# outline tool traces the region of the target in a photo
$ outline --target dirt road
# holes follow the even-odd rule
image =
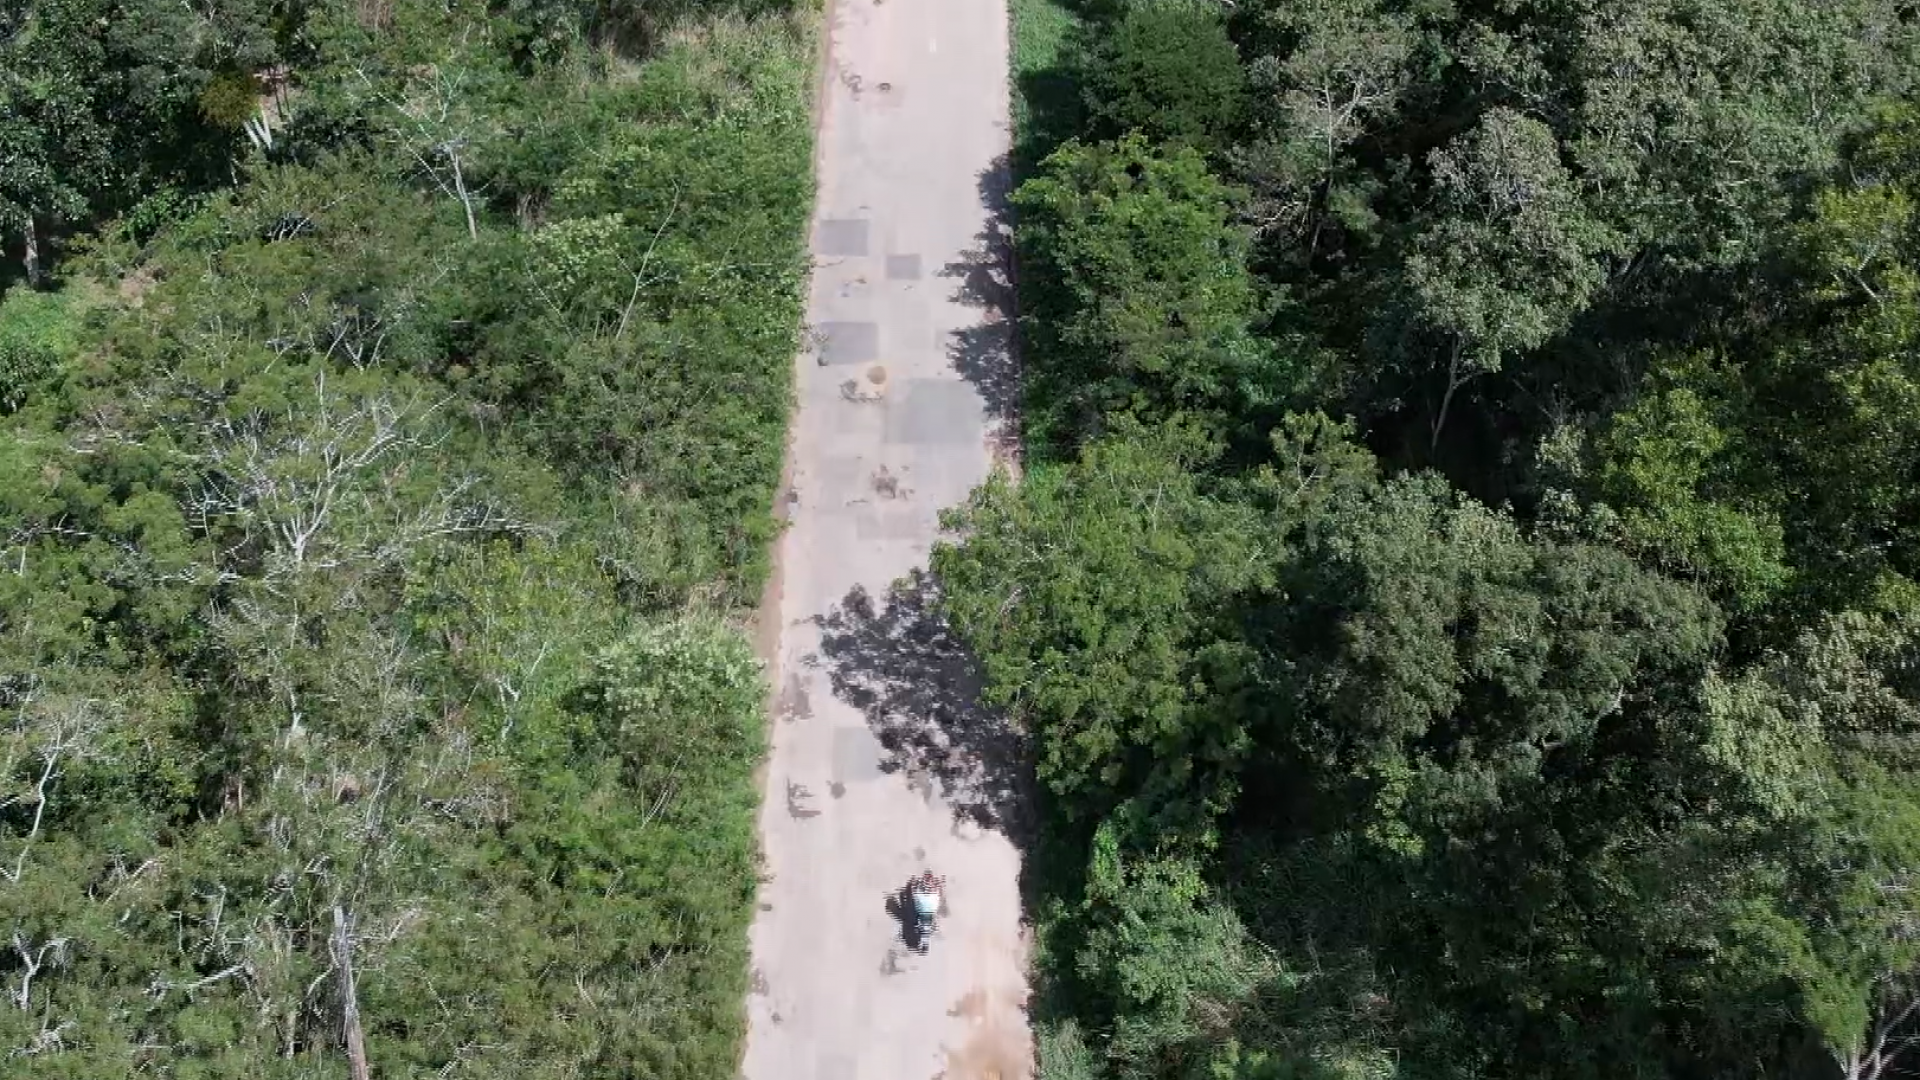
[[[1008,838],[1007,735],[973,707],[970,664],[927,614],[924,585],[890,592],[891,584],[924,566],[943,508],[961,502],[993,462],[1013,384],[998,219],[1008,145],[1005,0],[833,0],[819,149],[809,353],[802,356],[779,567],[774,678],[779,689],[762,829],[768,865],[752,939],[755,966],[745,1080],[1023,1080],[1030,1072],[1016,845]],[[906,946],[900,890],[912,873],[929,864],[948,878],[948,913],[927,954]]]

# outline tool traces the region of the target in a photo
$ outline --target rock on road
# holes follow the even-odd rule
[[[798,404],[782,506],[788,523],[768,604],[776,704],[761,826],[767,863],[751,938],[754,966],[745,1080],[1024,1080],[1032,1070],[1016,848],[1001,827],[1007,812],[1004,733],[974,707],[965,657],[928,617],[920,590],[888,591],[926,562],[942,508],[959,503],[987,474],[1006,428],[1002,411],[1013,388],[1000,210],[1009,142],[1005,0],[831,0],[829,53],[822,85],[808,349],[798,362]],[[948,912],[926,955],[905,946],[899,891],[913,872],[930,865],[947,878]]]

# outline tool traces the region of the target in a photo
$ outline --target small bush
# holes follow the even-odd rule
[[[78,350],[78,307],[66,293],[41,293],[18,288],[0,298],[0,416],[18,410],[37,391],[45,387],[57,373],[61,364]]]

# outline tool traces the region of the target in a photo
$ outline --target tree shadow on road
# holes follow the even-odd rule
[[[986,405],[994,451],[1001,460],[1011,453],[1017,433],[1017,416],[1021,389],[1016,354],[1017,293],[1014,285],[1010,195],[1012,180],[1008,155],[1002,154],[978,179],[981,201],[988,211],[988,220],[972,246],[939,271],[939,276],[956,281],[951,300],[981,311],[981,322],[952,334],[947,354],[955,370],[979,392]]]
[[[951,805],[957,827],[965,824],[1000,831],[1023,844],[1030,819],[1027,813],[1030,769],[1026,740],[1000,714],[979,702],[981,680],[977,663],[965,645],[946,626],[937,611],[937,585],[931,573],[917,569],[878,600],[858,586],[820,621],[822,632],[820,655],[836,696],[861,710],[884,751],[882,771],[906,774],[911,782],[938,784],[938,793]]]

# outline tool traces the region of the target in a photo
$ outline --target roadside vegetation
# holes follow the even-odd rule
[[[1259,0],[1015,0],[1016,222],[1030,473],[980,489],[934,557],[948,615],[979,654],[992,697],[1030,736],[1041,795],[1029,890],[1039,926],[1036,1017],[1045,1080],[1549,1077],[1892,1077],[1914,1067],[1920,975],[1920,126],[1913,12],[1896,2]]]
[[[659,5],[555,0],[27,1],[0,21],[0,982],[0,1073],[49,1077],[732,1077],[742,1034],[763,694],[739,617],[764,580],[806,262],[814,11],[767,0]]]

